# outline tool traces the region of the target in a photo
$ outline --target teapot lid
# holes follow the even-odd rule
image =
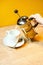
[[[22,25],[26,23],[27,21],[25,20],[29,18],[27,16],[23,16],[19,18],[17,22],[18,25]]]

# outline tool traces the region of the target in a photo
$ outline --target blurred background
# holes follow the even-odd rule
[[[31,14],[39,13],[40,14],[43,16],[43,0],[0,0],[0,27],[3,26],[12,25],[16,24],[18,18],[19,18],[14,12],[15,9],[18,9],[19,10],[19,14],[22,16],[26,15],[27,16],[29,17]]]

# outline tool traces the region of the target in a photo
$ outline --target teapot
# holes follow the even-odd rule
[[[33,39],[36,34],[37,34],[34,30],[30,20],[32,19],[30,18],[29,20],[28,16],[20,16],[18,12],[18,10],[14,10],[14,11],[19,17],[19,19],[17,21],[17,25],[19,25],[19,26],[24,33],[28,40],[29,37],[29,39]]]

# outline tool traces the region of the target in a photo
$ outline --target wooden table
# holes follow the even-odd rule
[[[13,49],[5,46],[3,44],[3,39],[5,35],[5,31],[11,29],[15,27],[13,26],[7,26],[9,27],[4,27],[0,28],[0,65],[43,65],[43,44],[39,44],[35,43],[37,44],[30,42],[32,43],[27,43],[22,47],[17,49]]]

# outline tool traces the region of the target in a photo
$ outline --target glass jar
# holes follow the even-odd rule
[[[24,33],[27,38],[31,38],[32,39],[36,34],[36,33],[33,28],[27,16],[22,16],[22,17],[18,19],[17,23],[20,27]]]

